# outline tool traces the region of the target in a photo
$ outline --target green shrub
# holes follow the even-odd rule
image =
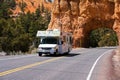
[[[90,46],[93,47],[97,47],[110,46],[114,46],[118,45],[118,40],[116,34],[112,29],[106,28],[99,28],[95,30],[93,30],[90,34]]]
[[[12,51],[14,55],[16,51],[17,52],[24,52],[24,53],[29,51],[31,45],[32,47],[35,41],[36,43],[36,34],[38,30],[46,30],[50,21],[50,13],[45,10],[43,13],[46,15],[44,16],[42,16],[42,11],[41,13],[40,8],[37,9],[35,13],[32,13],[28,12],[27,14],[23,14],[19,15],[19,17],[14,19],[9,16],[10,15],[8,10],[10,10],[8,9],[12,7],[10,7],[2,2],[0,0],[0,10],[1,8],[0,13],[0,51],[5,51],[8,55],[12,53]],[[4,13],[6,10],[6,16]],[[12,2],[12,6],[14,5]],[[14,0],[10,0],[12,1]]]

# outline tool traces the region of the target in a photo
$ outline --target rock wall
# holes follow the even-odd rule
[[[114,0],[115,2],[115,6],[113,18],[115,19],[113,29],[117,32],[118,38],[119,40],[120,38],[120,0]],[[120,44],[120,39],[119,41],[119,46]]]
[[[88,37],[90,32],[95,29],[101,27],[108,27],[112,29],[114,24],[114,29],[115,31],[120,31],[120,29],[118,30],[115,27],[117,27],[118,29],[120,23],[118,21],[120,20],[117,20],[113,17],[113,15],[117,15],[117,18],[119,19],[118,14],[116,13],[120,12],[119,9],[119,0],[117,1],[118,0],[113,1],[115,0],[55,0],[52,7],[52,11],[51,15],[52,15],[50,24],[49,25],[48,29],[55,29],[53,28],[62,29],[64,31],[73,33],[73,39],[74,39],[73,43],[74,47],[87,47],[88,43],[89,43],[89,39]]]

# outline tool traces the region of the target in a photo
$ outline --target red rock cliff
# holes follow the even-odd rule
[[[38,6],[42,6],[43,5],[46,9],[51,10],[52,3],[51,5],[51,3],[46,1],[47,0],[15,0],[16,2],[16,7],[14,11],[13,9],[13,13],[14,15],[17,14],[21,13],[20,4],[21,2],[22,4],[22,2],[26,4],[24,11],[25,13],[30,12],[32,13],[35,12],[38,7]]]
[[[113,15],[114,20],[115,18],[113,29],[114,27],[114,29],[117,33],[119,40],[120,38],[120,0],[114,0],[115,2],[114,17]],[[120,39],[119,41],[119,46],[120,44]]]
[[[56,28],[60,29],[62,26],[62,30],[71,32],[73,33],[74,43],[73,41],[74,47],[78,47],[82,46],[83,47],[87,47],[88,41],[88,37],[90,32],[95,29],[99,27],[106,27],[113,28],[114,21],[113,16],[116,10],[116,8],[119,3],[117,3],[112,0],[55,0],[52,7],[52,15],[50,24],[48,29],[52,29]],[[115,23],[116,25],[116,20]]]

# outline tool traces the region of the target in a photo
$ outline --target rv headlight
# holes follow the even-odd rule
[[[57,48],[58,47],[53,48],[56,50]]]
[[[42,50],[42,48],[40,47],[37,49]]]

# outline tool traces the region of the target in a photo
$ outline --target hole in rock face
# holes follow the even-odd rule
[[[53,3],[54,0],[47,0],[45,1]]]

